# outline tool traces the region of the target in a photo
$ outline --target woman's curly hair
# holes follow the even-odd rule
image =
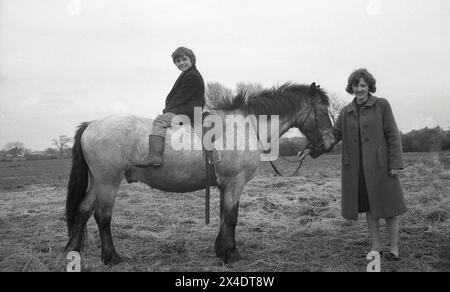
[[[171,56],[173,60],[174,63],[176,59],[184,56],[188,56],[189,57],[192,64],[194,67],[196,64],[196,58],[192,50],[185,47],[179,47],[173,52]]]
[[[369,92],[374,93],[376,92],[376,80],[372,74],[368,72],[368,70],[364,68],[356,70],[349,76],[348,81],[348,83],[346,89],[347,93],[354,94],[352,86],[355,85],[359,84],[361,78],[368,84],[369,88]]]

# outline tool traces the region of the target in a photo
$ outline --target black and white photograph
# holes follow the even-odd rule
[[[450,272],[450,2],[446,0],[318,0],[314,1],[282,0],[0,0],[0,272],[171,272],[169,278],[152,276],[167,287],[209,289],[216,287],[279,287],[288,272]]]

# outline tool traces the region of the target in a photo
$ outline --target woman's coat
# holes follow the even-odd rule
[[[358,220],[358,197],[359,151],[362,151],[362,155],[365,179],[371,212],[375,218],[390,218],[406,212],[406,207],[403,196],[403,190],[399,178],[389,176],[389,169],[404,169],[400,133],[396,124],[389,102],[385,99],[370,95],[365,105],[361,107],[359,120],[360,126],[361,148],[360,150],[358,138],[358,114],[354,100],[341,111],[333,131],[334,136],[339,142],[342,138],[342,214],[345,219]]]

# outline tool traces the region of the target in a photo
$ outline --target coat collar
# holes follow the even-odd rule
[[[371,107],[374,105],[378,98],[377,97],[370,94],[369,93],[369,97],[364,107]],[[347,113],[356,112],[356,98],[354,98],[352,102],[349,105],[347,109]]]

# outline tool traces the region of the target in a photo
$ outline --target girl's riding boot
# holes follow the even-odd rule
[[[136,164],[136,167],[145,168],[151,166],[160,166],[162,163],[163,150],[164,150],[165,137],[154,135],[149,135],[149,152],[146,158],[138,164]]]

